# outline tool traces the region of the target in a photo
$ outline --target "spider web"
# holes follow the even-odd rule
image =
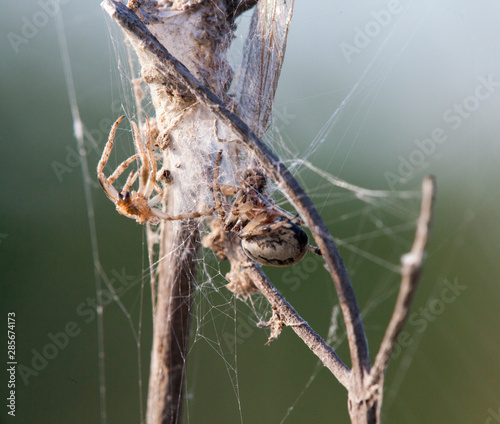
[[[420,197],[418,190],[399,191],[370,189],[346,182],[340,175],[349,165],[350,156],[355,149],[363,128],[399,56],[391,49],[392,61],[385,61],[386,46],[384,42],[353,85],[339,94],[341,101],[326,109],[325,118],[314,136],[305,144],[293,137],[295,125],[301,120],[298,114],[289,119],[283,109],[292,102],[278,101],[272,124],[264,138],[278,153],[313,200],[334,233],[353,281],[371,274],[376,283],[367,291],[361,291],[365,322],[389,299],[393,299],[398,288],[400,255],[410,249]],[[215,368],[224,369],[239,421],[247,422],[248,407],[240,375],[248,363],[241,360],[242,351],[257,340],[264,342],[266,337],[256,325],[269,319],[271,311],[267,301],[257,294],[243,301],[225,287],[228,265],[219,261],[211,251],[204,249],[199,254],[197,283],[193,304],[192,340],[189,354],[185,412],[186,422],[201,422],[197,398],[206,395],[199,381],[207,381],[203,355],[207,351],[220,362]],[[144,353],[150,345],[142,337],[143,322],[151,320],[148,304],[150,297],[148,285],[152,274],[164,258],[158,257],[157,242],[154,228],[148,234],[144,233],[142,247],[143,267],[137,279],[132,298],[124,299],[114,291],[109,275],[102,265],[96,244],[93,251],[97,282],[102,280],[110,291],[130,329],[130,335],[136,350],[139,416],[144,418],[144,390],[148,375],[143,369]],[[110,24],[117,66],[116,84],[120,91],[123,112],[129,120],[144,122],[144,116],[154,116],[154,109],[145,87],[135,84],[138,68],[131,49],[123,48],[122,35]],[[292,296],[300,291],[307,291],[307,280],[317,275],[325,279],[320,259],[308,256],[292,270],[270,270],[271,280],[284,283],[284,288]],[[288,402],[288,407],[278,411],[282,422],[293,422],[295,409],[318,379],[321,368],[317,362],[303,379],[302,387]],[[338,308],[334,295],[329,288],[330,316],[324,337],[336,349],[346,345],[344,329],[339,319]],[[112,171],[120,162],[134,153],[130,130],[120,127],[108,170]],[[279,206],[291,210],[287,200],[272,183],[267,193]],[[99,330],[100,343],[99,357],[112,361],[104,343],[107,333],[101,323]],[[294,102],[319,100],[326,95],[313,93],[308,98],[298,96]],[[109,383],[104,380],[105,370],[101,362],[101,393],[108,392]],[[226,182],[236,183],[236,174],[224,167]],[[239,40],[244,39],[244,23],[250,19],[245,15],[240,20]],[[102,397],[101,422],[106,422],[106,399]],[[381,329],[367,326],[368,336],[381,334]],[[201,129],[210,138],[211,125]],[[329,160],[315,166],[316,159],[324,157]],[[91,174],[85,176],[86,185],[90,186]],[[233,60],[237,63],[238,51],[233,51]],[[186,211],[192,210],[193,205],[183,205]],[[201,224],[202,234],[207,234],[207,229]],[[386,41],[394,40],[391,32]],[[399,55],[407,46],[403,43]],[[145,99],[137,101],[138,94]]]

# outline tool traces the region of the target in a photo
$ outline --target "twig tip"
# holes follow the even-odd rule
[[[434,197],[435,195],[437,185],[436,181],[436,177],[433,175],[427,175],[424,179],[422,183],[422,191],[424,196],[430,194]]]

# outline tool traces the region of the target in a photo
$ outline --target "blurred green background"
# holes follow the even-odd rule
[[[438,185],[436,216],[425,271],[406,330],[410,341],[390,364],[384,407],[385,422],[412,423],[497,423],[500,404],[499,240],[500,90],[500,3],[492,1],[343,1],[297,1],[276,102],[276,127],[294,154],[347,181],[371,189],[417,190],[425,174],[436,174]],[[54,18],[44,12],[44,1],[3,3],[1,17],[0,99],[1,175],[0,257],[1,299],[5,324],[7,310],[16,312],[17,361],[30,369],[40,351],[52,359],[37,362],[33,375],[17,375],[17,422],[100,422],[97,323],[89,307],[96,295],[87,210]],[[254,325],[268,310],[256,299],[256,310],[230,297],[220,275],[208,284],[202,279],[195,306],[196,322],[188,365],[186,423],[312,423],[348,422],[345,391],[289,329],[269,346],[264,346],[268,334]],[[92,184],[100,263],[107,276],[127,289],[120,298],[131,318],[113,301],[104,310],[104,327],[108,423],[140,423],[140,391],[147,388],[151,319],[143,227],[117,214],[94,180]],[[321,181],[316,175],[301,167],[299,175],[337,238],[362,307],[372,355],[376,353],[394,302],[399,277],[392,267],[411,246],[418,201],[398,199],[396,193],[386,199],[362,202]],[[121,89],[110,32],[119,40],[114,24],[105,17],[97,1],[64,1],[61,6],[81,117],[101,148],[111,123],[120,115]],[[269,276],[311,326],[326,338],[336,297],[330,281],[314,257],[290,270],[269,270]],[[321,130],[346,97],[347,101],[319,146],[310,149]],[[209,253],[205,265],[216,274],[219,266]],[[86,156],[93,171],[99,153],[93,150]],[[339,338],[338,354],[347,359],[346,342]],[[0,422],[13,422],[4,405]],[[3,400],[7,395],[6,373],[0,385]],[[51,352],[54,337],[63,347]],[[134,334],[141,323],[140,344]]]

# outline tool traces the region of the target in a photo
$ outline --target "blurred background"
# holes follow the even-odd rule
[[[399,279],[397,268],[399,257],[411,247],[419,199],[399,199],[397,192],[418,190],[425,174],[434,174],[439,182],[436,215],[425,270],[406,329],[407,341],[399,346],[387,374],[384,407],[385,422],[412,423],[498,423],[500,403],[499,262],[500,90],[500,3],[492,1],[346,1],[296,1],[276,103],[274,131],[289,147],[275,146],[287,158],[307,158],[314,166],[359,186],[391,192],[385,199],[357,200],[302,166],[297,173],[337,238],[362,308],[372,355],[376,353],[395,300]],[[43,0],[10,2],[1,5],[0,156],[1,166],[0,269],[3,321],[7,326],[7,311],[15,312],[18,369],[16,391],[16,422],[100,422],[97,322],[92,307],[95,302],[94,264],[82,177],[54,17]],[[303,423],[348,422],[345,391],[289,329],[268,347],[266,330],[256,329],[255,322],[269,311],[256,299],[255,309],[235,299],[223,287],[226,268],[205,252],[203,264],[213,277],[201,273],[188,366],[186,423]],[[96,183],[94,170],[101,150],[89,149],[99,262],[105,275],[121,288],[124,308],[105,299],[104,331],[108,423],[138,423],[147,386],[151,330],[151,313],[144,228],[117,214]],[[111,124],[121,113],[123,97],[112,38],[119,42],[120,34],[101,10],[98,1],[60,1],[78,103],[83,122],[102,149]],[[336,298],[332,285],[317,258],[310,258],[290,270],[268,270],[270,278],[314,329],[326,338]],[[334,344],[347,363],[347,349],[341,324]],[[7,397],[7,373],[0,385],[3,400]],[[13,422],[4,405],[0,422]],[[122,140],[131,140],[126,130],[121,132]]]

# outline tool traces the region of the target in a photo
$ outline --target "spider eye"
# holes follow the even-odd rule
[[[173,180],[173,178],[170,170],[164,169],[161,175],[162,180],[167,184],[171,184]]]
[[[128,191],[122,191],[118,193],[118,196],[121,201],[126,202],[130,201],[130,192]]]

